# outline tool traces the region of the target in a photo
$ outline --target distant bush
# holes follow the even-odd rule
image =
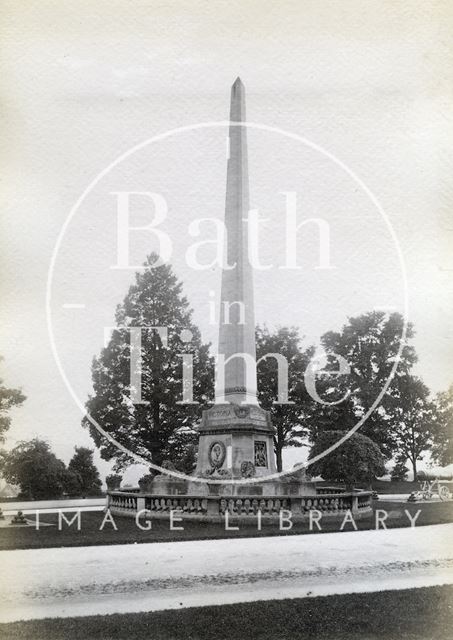
[[[408,469],[403,461],[397,461],[391,472],[391,481],[403,481],[407,480]]]
[[[94,451],[88,448],[76,446],[74,454],[68,465],[68,472],[69,478],[67,482],[69,488],[68,493],[71,495],[81,495],[82,497],[100,495],[101,493],[101,483],[100,476],[93,459]]]

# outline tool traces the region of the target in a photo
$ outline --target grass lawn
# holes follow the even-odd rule
[[[5,640],[245,640],[300,640],[304,639],[329,640],[451,640],[453,633],[453,586],[437,587],[310,598],[267,601],[146,613],[49,619],[0,625],[0,639]]]
[[[114,530],[111,524],[106,524],[103,530],[99,530],[104,516],[102,512],[81,512],[81,531],[77,530],[75,522],[70,528],[64,521],[60,532],[57,526],[58,519],[57,514],[41,514],[40,521],[54,524],[37,530],[31,527],[21,528],[6,527],[0,528],[0,549],[18,549],[52,547],[152,542],[258,536],[302,534],[310,534],[308,522],[296,523],[290,531],[279,532],[278,523],[263,526],[263,530],[259,533],[255,525],[239,525],[239,531],[225,531],[224,526],[220,524],[193,522],[184,522],[184,531],[170,531],[168,521],[153,521],[151,530],[143,531],[138,528],[133,518],[115,517],[118,530]],[[386,523],[389,528],[410,526],[410,521],[403,511],[407,510],[414,517],[419,509],[421,512],[416,522],[416,526],[453,522],[453,502],[437,503],[397,503],[378,500],[373,508],[387,511],[389,515]],[[326,517],[321,523],[323,532],[339,531],[342,518],[329,519]],[[361,520],[357,520],[357,526],[359,530],[375,528],[375,515],[373,514]],[[352,524],[346,524],[344,531],[352,531]],[[70,520],[74,514],[68,512],[67,516]],[[315,526],[313,533],[318,533]]]

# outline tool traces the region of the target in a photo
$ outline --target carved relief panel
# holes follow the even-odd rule
[[[254,451],[255,467],[268,467],[267,456],[267,447],[265,441],[255,441],[254,446]]]

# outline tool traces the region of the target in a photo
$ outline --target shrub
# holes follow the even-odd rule
[[[121,484],[122,478],[122,476],[117,474],[111,474],[106,476],[106,481],[107,489],[110,490],[115,490],[119,489]]]
[[[324,480],[344,483],[351,487],[356,483],[366,483],[371,484],[372,480],[385,474],[384,458],[377,444],[366,436],[356,433],[351,436],[341,445],[309,467],[312,476],[320,475]],[[309,460],[320,454],[340,440],[344,435],[344,431],[325,431],[321,433],[310,451]]]
[[[408,469],[407,468],[404,461],[397,461],[391,472],[391,481],[402,481],[407,480]]]

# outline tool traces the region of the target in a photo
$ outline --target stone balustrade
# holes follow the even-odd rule
[[[357,495],[357,508],[359,512],[363,511],[365,512],[371,509],[371,504],[373,493],[372,491],[367,491]]]
[[[340,516],[350,510],[355,517],[371,513],[372,491],[362,491],[328,493],[320,492],[315,496],[290,496],[286,497],[266,496],[172,495],[151,495],[122,491],[109,491],[107,495],[107,506],[113,515],[122,515],[134,517],[140,511],[145,517],[156,518],[168,518],[171,511],[179,512],[186,519],[220,521],[224,520],[227,511],[229,516],[244,519],[255,518],[259,511],[263,518],[278,518],[280,511],[291,511],[293,519],[307,518],[310,511],[318,511],[327,516]]]
[[[151,513],[169,514],[170,511],[177,510],[185,514],[203,515],[207,515],[209,511],[209,502],[207,497],[185,496],[173,496],[164,496],[160,497],[156,496],[145,497],[144,502],[144,508]]]
[[[138,510],[138,494],[131,492],[125,492],[119,490],[115,491],[107,491],[107,506],[111,511],[113,513],[120,515],[134,515]]]
[[[317,486],[316,488],[316,492],[318,495],[327,494],[335,494],[344,493],[347,491],[345,487],[330,486],[326,486],[325,485],[321,486]]]

